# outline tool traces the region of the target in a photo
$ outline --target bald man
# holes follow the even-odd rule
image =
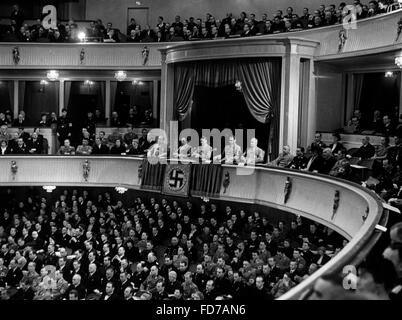
[[[281,167],[288,167],[293,160],[294,156],[290,153],[290,147],[286,145],[286,146],[283,147],[283,152],[279,154],[279,156],[269,164]]]

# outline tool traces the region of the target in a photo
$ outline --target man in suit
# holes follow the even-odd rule
[[[88,275],[86,283],[87,295],[87,296],[91,294],[100,294],[101,286],[101,278],[97,270],[97,268],[96,264],[92,263],[90,263],[88,269]]]
[[[315,135],[314,141],[313,141],[311,145],[311,149],[313,149],[313,147],[319,147],[321,149],[325,148],[326,146],[324,142],[322,142],[322,134],[318,132]]]
[[[222,163],[231,164],[238,164],[240,161],[242,155],[242,151],[240,145],[236,144],[236,140],[234,136],[230,136],[228,144],[225,146],[224,151],[223,157],[218,155],[216,159],[221,159]]]
[[[32,135],[30,139],[28,140],[27,145],[27,149],[30,154],[41,154],[42,152],[42,143],[38,138],[38,134],[36,133],[32,133]]]
[[[344,149],[344,147],[340,142],[340,140],[341,138],[339,133],[334,133],[332,134],[333,138],[333,142],[329,147],[331,148],[332,154],[337,154],[338,151]]]
[[[7,285],[11,287],[17,287],[23,277],[23,274],[21,270],[18,266],[17,260],[15,259],[10,260],[9,269],[7,273],[6,280]]]
[[[104,144],[103,144],[101,139],[98,135],[95,139],[95,144],[93,145],[92,152],[93,155],[98,154],[108,154],[109,152],[109,151],[108,147]]]
[[[65,296],[65,298],[69,298],[69,294],[72,290],[76,290],[78,293],[78,299],[85,299],[86,294],[86,290],[84,286],[81,283],[81,277],[79,274],[75,274],[72,278],[72,283],[68,288],[66,291]]]
[[[250,140],[250,146],[243,155],[243,160],[246,164],[250,164],[252,165],[262,163],[264,160],[264,156],[265,152],[260,148],[256,145],[258,145],[258,141],[255,137]]]
[[[107,282],[105,289],[105,291],[102,295],[100,299],[101,300],[116,301],[120,300],[119,296],[115,293],[115,285],[114,283],[110,281],[111,282]]]
[[[289,164],[289,168],[300,170],[306,168],[308,161],[307,157],[304,154],[304,148],[302,147],[298,147],[296,150],[296,155],[293,159],[291,163]]]
[[[362,146],[352,155],[355,157],[357,157],[363,159],[368,159],[372,158],[375,154],[375,148],[374,146],[370,144],[370,137],[367,136],[362,139]]]

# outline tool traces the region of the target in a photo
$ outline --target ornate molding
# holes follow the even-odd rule
[[[226,171],[226,173],[224,175],[223,185],[224,189],[223,193],[226,193],[228,186],[229,188],[230,182],[230,175],[228,171]]]
[[[143,50],[142,48],[142,58],[143,60],[142,64],[144,67],[147,63],[149,58],[150,50],[147,46],[144,46]]]
[[[18,166],[16,161],[14,160],[11,161],[11,166],[10,168],[12,176],[12,180],[15,180],[15,177],[18,171]]]
[[[334,198],[333,203],[333,210],[331,218],[331,220],[333,220],[339,207],[340,196],[340,192],[339,190],[335,190]]]
[[[338,53],[342,52],[348,38],[347,35],[347,30],[342,27],[339,31],[338,38],[339,38],[338,49]]]
[[[83,64],[85,61],[85,50],[83,47],[80,52],[80,56],[79,54],[80,60],[80,64]]]
[[[83,177],[86,182],[88,182],[88,179],[91,168],[89,160],[85,160],[82,167],[83,169]]]
[[[292,182],[290,178],[291,177],[287,177],[285,182],[284,193],[284,203],[286,204],[289,198],[292,188]]]
[[[20,61],[20,52],[18,47],[16,47],[18,46],[14,47],[12,51],[13,61],[15,65],[18,65]]]

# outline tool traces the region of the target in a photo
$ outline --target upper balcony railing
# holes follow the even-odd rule
[[[225,45],[225,50],[232,51],[235,57],[237,52],[247,52],[249,46],[252,54],[252,47],[258,42],[262,45],[269,44],[266,48],[274,44],[275,39],[281,39],[283,47],[287,44],[282,40],[289,38],[313,41],[321,44],[316,48],[314,56],[318,60],[332,59],[350,55],[371,54],[386,51],[392,51],[402,49],[402,35],[398,36],[399,24],[402,10],[397,10],[392,12],[357,21],[355,25],[347,25],[344,41],[341,41],[340,31],[345,27],[341,24],[307,30],[235,39],[212,40],[185,42],[135,43],[35,43],[0,43],[0,69],[34,69],[53,68],[76,69],[115,69],[119,68],[132,69],[160,69],[162,60],[159,49],[180,45],[195,49],[199,48],[212,47],[208,50],[204,49],[205,55],[213,55],[213,49]],[[13,58],[13,50],[17,46],[20,58],[17,64]],[[258,51],[253,54],[258,56]]]
[[[266,167],[251,168],[223,165],[223,172],[225,176],[225,188],[221,187],[219,198],[221,200],[258,204],[301,215],[327,226],[344,236],[349,242],[336,256],[307,279],[280,298],[283,299],[297,299],[312,286],[316,279],[326,273],[342,270],[343,266],[360,263],[374,245],[380,234],[376,227],[386,223],[388,213],[379,197],[374,193],[356,184],[326,176],[285,169]],[[141,166],[143,159],[131,157],[92,157],[72,156],[68,157],[54,156],[1,156],[0,161],[0,183],[4,186],[44,185],[94,187],[114,187],[119,186],[131,189],[141,189]],[[86,170],[87,175],[84,174],[84,164],[88,160]]]

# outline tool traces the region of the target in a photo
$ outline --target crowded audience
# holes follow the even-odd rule
[[[261,13],[260,21],[255,13],[241,12],[238,17],[229,12],[221,20],[209,13],[205,14],[205,19],[192,17],[183,20],[178,14],[173,22],[166,22],[163,16],[159,16],[155,26],[145,25],[139,25],[133,17],[125,31],[114,28],[112,22],[107,22],[106,27],[100,19],[91,21],[89,26],[79,26],[74,20],[70,20],[65,24],[58,22],[56,28],[47,30],[41,25],[41,19],[30,25],[25,22],[24,13],[15,5],[10,16],[10,24],[0,26],[0,41],[13,42],[33,42],[74,43],[83,41],[112,42],[170,42],[254,36],[287,32],[318,28],[331,25],[342,24],[344,19],[352,13],[348,8],[347,3],[343,2],[337,6],[333,4],[327,6],[321,5],[313,11],[304,7],[303,12],[295,13],[292,7],[288,7],[286,11],[278,10],[270,15],[266,13]],[[353,0],[353,4],[357,20],[371,17],[388,12],[387,8],[395,2],[392,0],[371,1],[362,4],[360,0]]]
[[[1,189],[0,244],[0,287],[2,300],[141,300],[183,300],[248,299],[269,300],[280,296],[305,279],[327,262],[348,242],[331,229],[297,216],[289,217],[288,222],[271,220],[258,211],[246,211],[241,205],[237,208],[221,203],[168,201],[164,198],[149,197],[138,197],[131,203],[115,200],[110,192],[91,194],[86,190],[64,190],[50,200],[41,196],[39,190],[31,187],[25,201],[17,201],[12,189]]]

